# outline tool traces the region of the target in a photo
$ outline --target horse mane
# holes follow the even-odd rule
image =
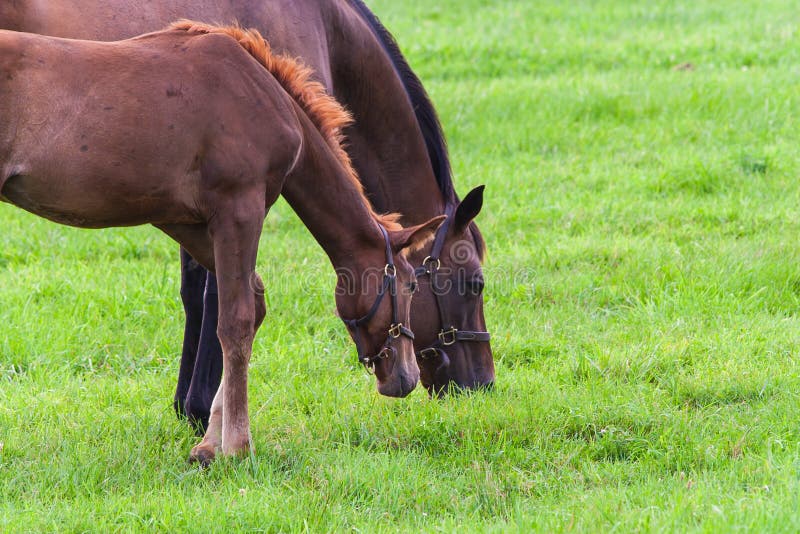
[[[386,53],[397,73],[410,100],[417,121],[422,133],[433,169],[436,181],[447,205],[457,205],[459,201],[454,185],[446,140],[441,124],[432,102],[421,81],[411,68],[401,51],[394,37],[383,25],[374,13],[360,0],[348,0],[351,5],[368,25]],[[484,259],[486,251],[486,243],[474,222],[469,226],[480,260]]]
[[[269,71],[292,98],[296,101],[319,131],[343,168],[375,220],[388,230],[398,230],[402,228],[398,222],[400,214],[379,214],[374,211],[364,192],[363,187],[354,168],[350,157],[344,148],[345,137],[342,130],[353,122],[352,116],[335,98],[328,94],[324,86],[313,79],[314,71],[299,60],[281,54],[273,53],[269,44],[256,29],[245,29],[235,25],[219,26],[182,19],[169,25],[166,29],[201,34],[223,34],[231,37],[255,59]]]

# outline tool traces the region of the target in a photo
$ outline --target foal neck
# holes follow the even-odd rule
[[[334,267],[361,267],[383,261],[384,240],[376,215],[364,194],[358,181],[352,177],[305,115],[300,115],[304,135],[301,152],[293,169],[286,177],[282,191],[284,197],[325,251]]]

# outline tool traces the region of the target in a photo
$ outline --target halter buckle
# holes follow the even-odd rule
[[[432,359],[438,356],[439,354],[438,350],[434,348],[427,348],[419,351],[418,356],[422,359],[429,360],[427,359]]]
[[[391,325],[388,331],[389,336],[394,339],[399,338],[402,334],[402,330],[403,324],[401,323],[396,323]]]
[[[441,262],[439,258],[434,259],[430,256],[428,256],[423,260],[422,265],[425,269],[427,274],[431,274],[434,272],[439,270],[441,266]]]
[[[454,327],[453,327],[448,330],[442,330],[438,335],[440,342],[445,346],[453,345],[457,340],[457,334],[458,330]]]

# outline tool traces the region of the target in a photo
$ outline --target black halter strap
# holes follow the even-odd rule
[[[442,358],[441,368],[449,365],[449,359],[444,348],[459,342],[488,342],[492,336],[486,331],[458,330],[447,317],[446,310],[439,293],[436,289],[435,280],[441,265],[440,257],[453,216],[453,207],[449,207],[446,212],[447,217],[437,230],[431,252],[423,261],[421,266],[415,269],[415,276],[420,277],[426,275],[430,276],[430,282],[437,305],[441,328],[438,334],[438,340],[428,347],[417,352],[417,356],[422,359],[432,359],[438,356]]]
[[[385,228],[379,224],[386,246],[386,262],[382,285],[374,302],[369,311],[363,316],[357,319],[343,319],[343,321],[352,332],[357,349],[359,362],[363,364],[369,371],[374,371],[375,361],[388,358],[391,354],[396,356],[396,350],[392,345],[393,340],[403,336],[413,340],[415,336],[411,330],[398,321],[398,312],[397,291],[396,268],[393,261],[393,257],[389,235]],[[369,322],[377,312],[388,290],[390,296],[392,308],[392,322],[386,339],[381,350],[376,355],[370,356],[365,354],[359,328]]]

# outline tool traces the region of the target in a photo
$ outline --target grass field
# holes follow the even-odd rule
[[[430,401],[421,389],[401,402],[377,396],[372,379],[356,366],[354,350],[333,310],[333,275],[321,250],[282,200],[266,221],[259,267],[268,287],[268,318],[257,339],[251,371],[251,415],[257,454],[253,461],[220,461],[203,473],[185,462],[196,437],[171,411],[182,332],[177,246],[151,228],[91,232],[59,227],[4,205],[0,214],[0,531],[417,531],[799,531],[800,527],[800,151],[800,13],[790,1],[479,1],[371,0],[369,4],[393,32],[434,99],[449,138],[459,193],[486,182],[487,200],[478,222],[488,241],[486,308],[496,357],[497,383],[494,393]]]

